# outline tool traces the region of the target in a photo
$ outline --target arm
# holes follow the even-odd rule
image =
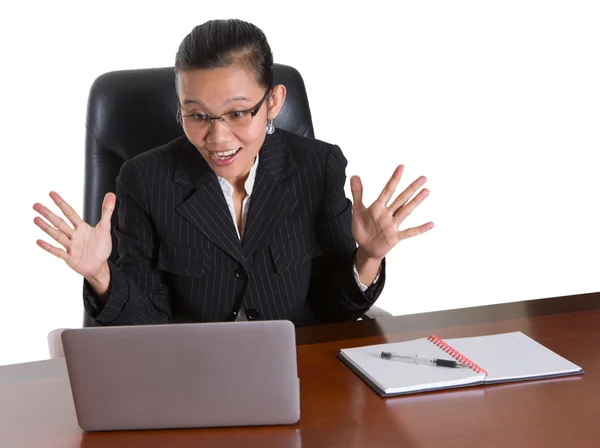
[[[316,233],[323,255],[313,261],[313,270],[309,292],[309,301],[324,322],[329,322],[355,320],[363,315],[373,304],[380,294],[385,283],[385,261],[374,268],[374,274],[369,271],[373,266],[371,260],[361,259],[351,230],[352,216],[352,203],[346,198],[344,190],[346,160],[338,147],[334,145],[329,152],[325,168],[323,198],[315,226]],[[353,275],[355,261],[359,277],[365,285],[371,285],[364,293]],[[376,283],[372,283],[379,272],[379,277]],[[372,274],[372,278],[365,278]]]
[[[84,281],[84,305],[89,314],[101,325],[121,325],[165,323],[171,319],[171,306],[169,293],[161,273],[157,268],[158,238],[149,212],[144,179],[135,161],[124,162],[117,180],[118,222],[114,231],[118,240],[118,260],[116,265],[111,262],[107,263],[108,272],[100,275],[107,275],[109,279],[96,278]]]

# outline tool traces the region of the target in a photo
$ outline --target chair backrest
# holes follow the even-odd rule
[[[105,193],[116,191],[116,179],[122,164],[127,160],[143,152],[162,145],[183,134],[183,129],[176,119],[177,101],[175,86],[175,76],[173,67],[144,69],[109,72],[98,77],[93,84],[89,93],[86,124],[86,141],[84,203],[84,219],[93,226],[100,220],[102,203]],[[303,80],[299,72],[291,66],[274,64],[274,82],[286,86],[287,95],[283,108],[274,121],[276,127],[307,137],[315,137],[308,100]],[[117,261],[117,242],[113,232],[113,248],[110,260]],[[93,325],[92,319],[86,314],[83,325]],[[113,229],[117,221],[117,209],[112,216]]]

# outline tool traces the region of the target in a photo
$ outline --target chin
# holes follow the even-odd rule
[[[241,175],[241,170],[234,167],[228,166],[230,167],[223,167],[212,165],[211,166],[212,170],[221,177],[226,178],[228,178],[237,177]]]
[[[246,175],[251,168],[257,154],[252,154],[249,152],[247,147],[241,146],[236,154],[228,160],[220,160],[215,158],[213,152],[206,150],[201,151],[203,157],[207,162],[213,171],[219,176],[229,180],[233,180]]]

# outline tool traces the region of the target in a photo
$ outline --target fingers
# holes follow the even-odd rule
[[[103,201],[102,208],[102,212],[101,219],[98,225],[100,227],[110,229],[111,217],[115,208],[116,202],[116,197],[114,193],[107,193]]]
[[[66,249],[67,249],[70,244],[70,240],[64,233],[49,225],[40,217],[34,217],[34,223],[41,229]]]
[[[69,256],[68,256],[67,252],[51,245],[42,240],[37,240],[36,242],[38,246],[55,256],[65,261],[67,260]]]
[[[362,206],[363,188],[361,180],[359,176],[352,176],[351,180],[350,180],[352,196],[353,196],[353,206],[355,207]]]
[[[416,227],[409,228],[399,232],[399,238],[400,240],[413,237],[424,233],[432,229],[433,229],[434,225],[432,221],[427,223]]]
[[[70,222],[75,226],[80,225],[83,221],[82,219],[75,211],[58,193],[54,192],[50,192],[50,196],[55,203],[60,209]]]
[[[395,215],[418,190],[427,182],[427,178],[425,176],[421,176],[407,187],[394,201],[389,207],[390,211]]]
[[[69,238],[71,238],[73,233],[73,229],[61,218],[59,217],[47,208],[41,204],[37,203],[33,207],[34,210],[44,217],[60,231],[64,234]]]
[[[423,189],[410,201],[402,206],[395,212],[394,217],[394,221],[398,224],[408,217],[412,212],[418,206],[428,197],[430,193],[428,189]]]
[[[385,207],[389,201],[394,193],[401,179],[404,169],[404,165],[399,165],[395,170],[392,176],[382,191],[378,199]]]

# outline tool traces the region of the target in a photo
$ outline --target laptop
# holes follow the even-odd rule
[[[240,322],[80,328],[64,330],[62,334],[63,348],[79,426],[88,431],[294,424],[300,419],[299,393],[294,326],[290,321],[256,321],[252,322]]]

